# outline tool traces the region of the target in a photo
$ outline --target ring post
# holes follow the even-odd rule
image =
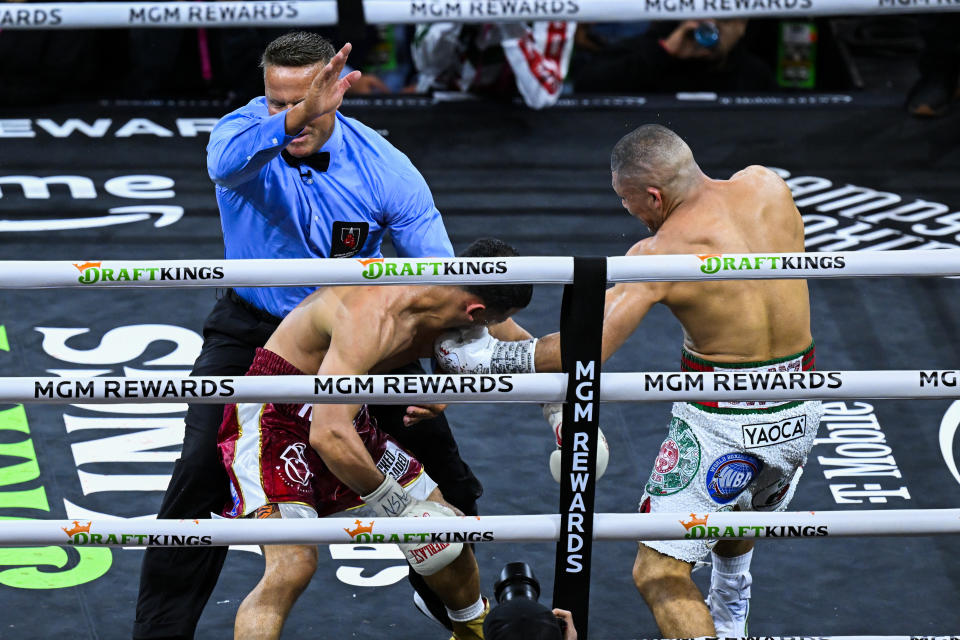
[[[561,356],[563,369],[568,376],[563,418],[560,506],[561,526],[556,555],[553,606],[571,611],[578,636],[582,640],[587,639],[591,558],[594,518],[594,501],[601,361],[601,348],[607,265],[605,258],[574,258],[574,273],[573,284],[565,286],[561,311]]]

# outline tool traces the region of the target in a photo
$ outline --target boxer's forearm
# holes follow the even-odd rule
[[[323,428],[311,427],[310,444],[333,474],[354,491],[361,495],[367,494],[374,490],[382,483],[384,476],[377,468],[366,448],[351,424],[349,429],[342,429],[334,427]]]
[[[561,362],[560,337],[560,333],[553,333],[539,339],[536,345],[535,356],[534,360],[536,373],[549,373],[560,372],[562,367]]]
[[[511,318],[508,319],[498,324],[489,326],[488,329],[491,335],[500,340],[505,341],[518,341],[531,339],[533,336]]]

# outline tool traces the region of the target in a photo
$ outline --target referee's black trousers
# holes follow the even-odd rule
[[[147,548],[143,559],[133,634],[134,639],[193,639],[199,617],[214,588],[227,553],[227,547],[201,548]],[[220,513],[229,500],[228,479],[219,455],[217,437],[223,414],[223,405],[191,404],[185,418],[185,434],[181,456],[175,466],[157,518],[208,519],[211,513]],[[482,493],[481,485],[461,457],[444,415],[408,428],[401,424],[405,406],[380,406],[370,408],[380,428],[393,436],[422,463],[447,500],[466,514],[477,514],[476,500]],[[252,362],[257,348],[263,346],[279,323],[278,319],[252,307],[230,292],[217,303],[205,322],[203,347],[190,375],[199,376],[243,376]],[[436,617],[445,619],[444,606],[412,569],[409,579]],[[398,373],[423,372],[415,363]]]

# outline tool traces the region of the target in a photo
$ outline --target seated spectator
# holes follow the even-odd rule
[[[748,25],[745,19],[706,21],[714,24],[719,35],[714,46],[698,44],[694,37],[700,21],[654,23],[644,34],[592,52],[579,50],[570,73],[576,92],[612,93],[698,91],[759,91],[776,89],[773,71],[762,59],[748,51],[741,41]]]
[[[412,57],[418,74],[417,91],[444,90],[507,98],[520,94],[528,106],[538,109],[554,104],[559,97],[570,59],[576,22],[548,22],[487,24],[473,25],[440,22],[418,25],[412,47]]]
[[[347,93],[351,95],[364,94],[408,92],[414,90],[413,79],[413,69],[410,57],[410,42],[412,41],[414,29],[412,25],[401,25],[388,24],[374,26],[372,34],[367,40],[370,49],[364,55],[355,57],[362,60],[360,68],[363,74],[360,79],[351,86]],[[344,74],[353,68],[348,65],[344,70]]]

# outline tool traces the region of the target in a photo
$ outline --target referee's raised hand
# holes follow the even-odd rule
[[[342,102],[344,94],[361,76],[361,72],[357,69],[342,77],[340,77],[352,47],[348,42],[330,61],[317,72],[301,102],[290,109],[287,120],[288,128],[299,129],[314,119],[336,110]]]

